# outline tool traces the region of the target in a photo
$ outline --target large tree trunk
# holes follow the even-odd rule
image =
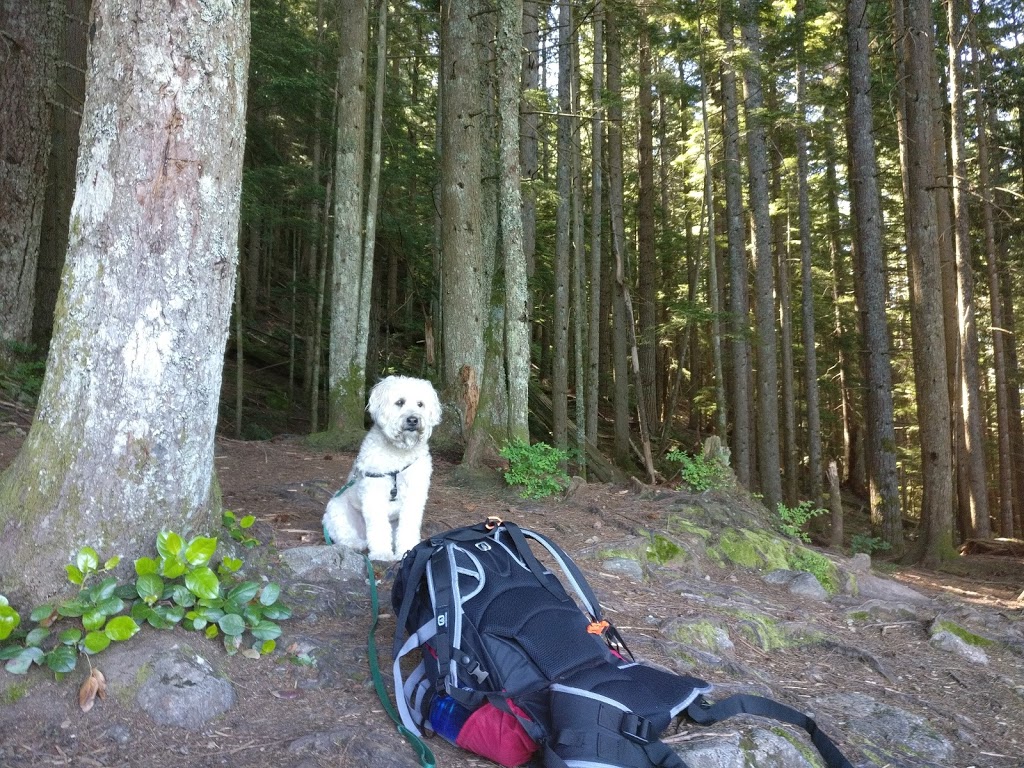
[[[752,222],[754,273],[754,311],[756,331],[757,431],[757,465],[759,473],[759,485],[765,505],[773,512],[782,500],[779,439],[779,402],[777,358],[777,338],[775,322],[775,289],[774,268],[771,249],[771,228],[766,127],[763,114],[765,104],[762,86],[761,61],[761,36],[757,12],[758,0],[743,0],[743,15],[742,35],[746,56],[743,73],[744,78],[747,137],[749,200]]]
[[[363,433],[366,377],[366,358],[359,355],[361,344],[358,319],[362,306],[370,299],[362,296],[364,257],[363,235],[366,122],[366,86],[368,43],[368,0],[341,0],[338,11],[342,20],[338,72],[337,135],[335,166],[334,235],[331,278],[331,310],[328,376],[328,408],[330,428],[354,439]]]
[[[0,44],[3,50],[0,65],[0,239],[0,361],[7,355],[6,342],[28,344],[31,338],[35,293],[35,285],[51,138],[51,113],[56,80],[56,44],[62,25],[63,3],[58,0],[0,0]]]
[[[729,55],[735,48],[732,6],[724,4],[719,19],[719,32],[727,55],[721,65],[721,83],[723,123],[724,177],[728,246],[732,383],[732,401],[733,429],[730,443],[737,482],[751,490],[754,477],[753,462],[753,402],[750,383],[751,371],[748,276],[743,218],[742,181],[738,103],[734,57]]]
[[[921,541],[924,563],[932,565],[953,556],[952,527],[953,494],[949,396],[947,386],[944,332],[935,195],[935,178],[931,147],[935,130],[932,91],[936,84],[934,55],[935,33],[931,4],[926,0],[910,0],[907,5],[904,44],[906,67],[906,145],[908,237],[911,282],[914,365],[917,399],[923,487],[922,520],[924,529]]]
[[[965,474],[970,506],[971,537],[988,539],[991,535],[988,505],[981,381],[979,366],[978,338],[974,298],[974,277],[971,262],[971,241],[967,177],[966,144],[965,134],[964,75],[960,58],[964,35],[961,10],[956,0],[945,0],[947,16],[950,91],[951,97],[951,149],[953,169],[952,179],[956,251],[957,303],[959,330],[960,385],[964,448],[966,463],[961,469]]]
[[[499,197],[499,214],[505,281],[505,350],[507,365],[509,408],[509,437],[525,442],[529,441],[528,414],[528,388],[530,377],[530,321],[526,264],[523,245],[523,223],[519,142],[519,110],[521,98],[521,63],[520,50],[522,42],[523,0],[507,0],[498,4],[498,33],[497,42],[498,70],[499,154],[500,158]]]
[[[482,155],[483,109],[480,88],[480,65],[476,46],[475,3],[462,0],[451,0],[442,4],[441,47],[442,64],[441,95],[441,181],[440,206],[442,273],[442,313],[445,320],[442,332],[444,366],[443,379],[449,398],[455,400],[465,381],[480,382],[483,375],[485,356],[484,335],[487,323],[488,298],[485,282],[486,267],[482,231]],[[469,440],[475,413],[464,404],[461,410],[463,437]]]
[[[81,546],[90,545],[105,557],[120,555],[128,562],[152,550],[157,533],[164,528],[186,535],[212,531],[219,505],[213,481],[214,434],[235,277],[248,57],[248,3],[169,4],[152,0],[96,0],[77,190],[72,212],[71,239],[48,364],[36,418],[23,449],[0,483],[0,584],[35,601],[56,592],[64,581],[63,566]]]
[[[872,520],[897,556],[903,551],[903,532],[898,490],[889,339],[885,309],[886,284],[881,201],[878,186],[869,72],[868,25],[865,0],[849,0],[847,4],[847,45],[850,76],[849,118],[847,122],[850,153],[852,205],[855,227],[857,276],[862,304],[864,361],[866,370],[867,450],[871,496]]]

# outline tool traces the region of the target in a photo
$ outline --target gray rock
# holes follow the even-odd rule
[[[930,598],[913,589],[893,580],[882,578],[869,573],[859,573],[856,579],[858,594],[862,598],[883,600],[896,602],[901,601],[913,603],[929,604],[933,602]]]
[[[365,562],[361,556],[350,548],[339,545],[333,546],[312,546],[283,549],[280,554],[282,562],[298,577],[312,581],[345,580],[357,578],[365,578],[367,574]]]
[[[982,648],[970,644],[948,630],[942,630],[931,636],[930,643],[933,647],[961,656],[974,664],[983,665],[988,665],[989,661],[988,656]]]
[[[736,734],[725,735],[676,748],[677,753],[687,765],[705,768],[747,768],[752,765],[761,768],[816,768],[820,763],[812,762],[787,738],[762,728],[754,728],[741,737]],[[812,753],[814,747],[804,746],[804,751]],[[793,736],[794,742],[801,737]]]
[[[814,699],[811,706],[833,712],[836,719],[845,723],[843,730],[846,736],[880,764],[892,761],[895,765],[903,765],[907,755],[930,760],[942,765],[948,765],[954,750],[953,744],[940,733],[924,718],[894,706],[880,702],[862,693],[838,693]]]
[[[816,600],[824,601],[829,599],[829,594],[818,580],[816,576],[808,572],[799,572],[789,585],[789,592],[795,595],[805,597]]]
[[[794,571],[783,569],[779,569],[770,572],[762,578],[767,583],[785,586],[791,594],[822,601],[830,599],[828,593],[814,575],[805,571]]]
[[[865,553],[857,553],[848,561],[847,568],[854,573],[861,574],[870,572],[871,564],[871,560],[869,555]]]
[[[230,683],[216,674],[210,663],[186,646],[174,646],[154,655],[149,664],[149,673],[136,695],[136,701],[142,710],[157,723],[196,731],[210,720],[229,710],[235,704],[235,693]]]
[[[636,581],[643,581],[644,577],[644,573],[642,565],[638,561],[628,558],[611,558],[602,561],[601,566],[603,570],[609,573],[615,573],[624,575]]]

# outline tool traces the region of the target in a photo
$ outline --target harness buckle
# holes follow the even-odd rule
[[[649,720],[632,712],[628,712],[623,715],[620,724],[620,732],[629,740],[639,744],[649,744],[652,740],[652,726]]]

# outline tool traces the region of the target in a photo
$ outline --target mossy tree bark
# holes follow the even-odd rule
[[[40,600],[66,585],[63,567],[81,546],[92,545],[104,558],[119,554],[127,562],[152,550],[157,533],[166,527],[186,535],[210,533],[219,506],[212,464],[224,351],[235,281],[248,57],[248,2],[209,0],[201,5],[150,0],[97,0],[94,6],[80,159],[69,246],[48,362],[36,418],[22,451],[0,481],[0,580],[8,597]]]

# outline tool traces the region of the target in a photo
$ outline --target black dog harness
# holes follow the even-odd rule
[[[397,476],[410,467],[415,462],[412,462],[401,469],[389,472],[380,473],[372,472],[362,472],[362,477],[377,478],[391,477],[392,481],[392,487],[389,500],[394,501],[398,496]],[[356,482],[356,479],[351,479],[337,492],[334,495],[335,497],[341,495]]]

